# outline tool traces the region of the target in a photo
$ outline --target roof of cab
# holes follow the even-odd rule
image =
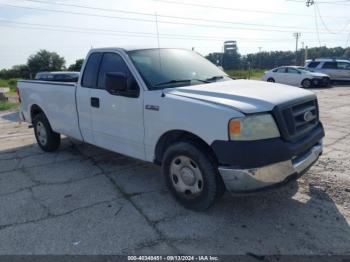
[[[91,52],[102,51],[100,52],[113,51],[127,51],[125,52],[132,51],[140,50],[157,49],[185,49],[187,48],[181,48],[167,47],[163,47],[159,48],[155,46],[122,46],[120,47],[109,47],[97,48],[93,48],[89,51]],[[191,49],[187,49],[188,50],[190,50]]]

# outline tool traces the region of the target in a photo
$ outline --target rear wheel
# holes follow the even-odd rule
[[[188,208],[199,211],[205,210],[211,206],[223,195],[225,188],[222,180],[218,172],[217,167],[199,145],[194,144],[187,142],[179,142],[169,147],[166,151],[163,160],[162,165],[166,183],[171,192],[179,203]]]
[[[268,78],[267,81],[268,82],[270,82],[274,83],[276,81],[272,78]]]
[[[44,113],[39,113],[39,114],[35,116],[33,120],[34,130],[35,135],[37,142],[41,149],[47,152],[51,152],[56,150],[59,147],[60,143],[60,134],[53,131],[48,120],[47,119]]]
[[[312,84],[311,80],[307,79],[304,79],[302,82],[302,87],[305,88],[309,88],[313,85]]]

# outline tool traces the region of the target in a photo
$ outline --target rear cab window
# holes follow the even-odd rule
[[[81,82],[81,86],[89,88],[96,88],[97,84],[97,78],[98,68],[102,57],[102,53],[98,52],[94,53],[92,53],[89,57],[85,67],[84,70]]]

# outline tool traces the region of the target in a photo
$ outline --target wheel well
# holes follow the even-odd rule
[[[31,118],[32,123],[33,121],[33,120],[35,117],[36,116],[40,113],[43,113],[43,110],[37,105],[35,104],[31,106],[31,110],[30,112]]]
[[[204,140],[190,132],[181,130],[173,130],[167,132],[161,136],[157,143],[155,150],[155,158],[154,162],[160,165],[162,161],[164,153],[169,146],[177,142],[184,141],[185,141],[196,144],[198,146],[208,154],[212,161],[217,164],[217,159],[213,150],[212,149]]]
[[[307,77],[303,79],[302,78],[301,85],[303,85],[304,81],[308,80],[309,81],[312,83],[312,79],[311,79]]]

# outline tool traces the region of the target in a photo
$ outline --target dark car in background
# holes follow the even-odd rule
[[[40,72],[36,74],[35,79],[36,80],[46,81],[65,82],[77,82],[79,78],[80,72],[68,71],[58,71],[56,72]]]

